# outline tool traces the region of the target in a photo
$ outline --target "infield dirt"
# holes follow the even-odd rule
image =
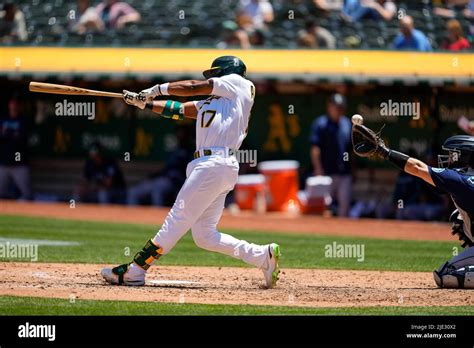
[[[123,301],[152,301],[176,303],[229,304],[274,305],[281,306],[324,307],[411,306],[449,306],[474,305],[474,297],[467,295],[465,290],[443,290],[435,288],[431,273],[423,272],[397,272],[299,269],[283,269],[278,287],[274,289],[262,289],[263,279],[260,270],[251,268],[217,267],[155,266],[150,270],[147,280],[148,285],[141,287],[112,286],[105,283],[99,274],[101,268],[106,265],[43,263],[0,263],[0,295],[27,296],[72,299],[79,301],[83,299]]]
[[[0,295],[47,297],[56,298],[131,301],[155,301],[175,303],[234,304],[269,305],[319,307],[415,306],[451,306],[474,305],[474,297],[467,295],[465,290],[436,289],[431,272],[400,272],[304,269],[283,269],[278,287],[270,290],[262,289],[263,277],[259,270],[251,268],[167,266],[156,266],[152,268],[147,279],[148,285],[140,288],[108,286],[99,275],[100,269],[106,265],[46,263],[6,263],[0,263]],[[297,233],[368,237],[387,239],[435,240],[451,240],[449,224],[390,221],[355,220],[306,216],[294,217],[277,214],[257,215],[245,212],[235,217],[226,212],[219,224],[220,228],[282,232],[293,231]],[[23,203],[0,201],[0,214],[6,214],[51,217],[66,219],[154,224],[160,225],[167,213],[167,209],[140,207],[106,206],[80,204],[72,209],[65,203],[51,204]]]

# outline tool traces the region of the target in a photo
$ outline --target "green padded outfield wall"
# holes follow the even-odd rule
[[[166,119],[160,119],[149,112],[128,107],[119,99],[93,98],[37,94],[25,93],[25,112],[32,120],[32,135],[30,141],[32,157],[80,158],[86,155],[88,145],[95,140],[101,141],[111,155],[122,158],[126,152],[130,153],[131,158],[150,161],[163,161],[176,142],[174,134],[176,122]],[[433,148],[437,149],[442,139],[453,134],[463,134],[456,124],[457,119],[462,115],[474,120],[474,100],[472,91],[456,89],[452,87],[442,87],[435,89],[429,86],[414,87],[398,86],[370,86],[348,87],[348,115],[359,113],[365,116],[366,124],[378,129],[385,124],[384,139],[391,146],[407,152],[412,149],[422,157]],[[267,89],[269,92],[257,93],[248,136],[244,143],[245,148],[258,150],[258,160],[279,159],[297,159],[305,169],[309,164],[309,144],[308,139],[311,124],[315,117],[324,113],[328,92],[313,92],[309,94],[277,94]],[[70,102],[95,102],[95,120],[89,120],[85,117],[55,116],[55,103],[61,102],[65,99]],[[412,117],[380,116],[381,103],[390,101],[397,102],[420,102],[420,118],[416,121]],[[100,89],[100,83],[94,82],[89,85],[82,83],[85,87]],[[194,121],[187,120],[186,124],[193,129]],[[373,162],[378,166],[384,166],[382,162]],[[359,161],[360,167],[367,164],[363,161]],[[23,87],[25,82],[16,82]]]

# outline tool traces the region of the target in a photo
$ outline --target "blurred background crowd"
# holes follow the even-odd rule
[[[100,1],[86,0],[19,0],[4,3],[0,16],[0,37],[5,44],[56,45],[119,45],[162,46],[185,45],[189,47],[247,48],[258,47],[293,48],[300,47],[316,48],[411,49],[422,51],[441,50],[470,50],[474,33],[474,0],[430,0],[408,1],[373,0],[254,0],[191,1],[183,0],[158,1],[152,0],[131,0],[127,1],[107,0]]]
[[[474,32],[474,0],[429,0],[411,1],[365,0],[245,0],[199,1],[177,0],[162,1],[142,0],[117,1],[66,0],[21,0],[13,2],[3,2],[0,8],[0,38],[2,46],[105,47],[225,48],[338,49],[433,51],[472,51]],[[466,133],[474,135],[474,109],[472,86],[421,83],[415,86],[397,82],[383,85],[350,81],[279,81],[263,78],[256,78],[257,94],[249,136],[242,149],[257,150],[258,160],[290,159],[298,162],[298,187],[304,191],[310,177],[330,177],[328,211],[337,216],[433,220],[443,220],[452,209],[450,201],[420,180],[398,171],[379,161],[357,159],[351,154],[351,114],[360,113],[367,117],[368,124],[378,129],[388,122],[384,139],[388,143],[435,166],[443,139],[452,134]],[[118,100],[95,99],[96,116],[94,120],[63,118],[54,115],[55,96],[33,95],[27,91],[28,75],[17,78],[1,75],[0,87],[5,91],[0,98],[0,198],[46,201],[75,201],[137,205],[170,206],[185,179],[185,168],[194,150],[194,126],[192,122],[175,123],[159,120],[151,112],[134,110]],[[107,90],[140,90],[161,79],[107,78],[85,79],[81,76],[65,78],[48,76],[46,81]],[[421,118],[380,119],[380,103],[395,98],[420,103]],[[257,174],[258,169],[242,163],[241,174]],[[70,101],[92,101],[71,96]],[[228,205],[236,198],[230,195]]]

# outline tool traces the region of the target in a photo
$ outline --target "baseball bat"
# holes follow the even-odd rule
[[[122,93],[117,93],[102,91],[88,89],[77,87],[65,85],[36,82],[32,81],[29,85],[29,91],[34,92],[55,94],[68,95],[98,96],[107,97],[122,98]]]

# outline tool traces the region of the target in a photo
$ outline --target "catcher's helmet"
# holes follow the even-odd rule
[[[234,74],[234,73],[244,77],[246,76],[246,67],[243,61],[237,57],[233,56],[222,56],[215,59],[212,64],[210,69],[203,72],[204,77],[207,79],[214,77],[220,77],[225,75]]]
[[[474,168],[474,137],[466,135],[457,135],[449,138],[445,141],[442,147],[443,150],[448,151],[448,155],[438,155],[438,162],[440,167],[457,168]]]

